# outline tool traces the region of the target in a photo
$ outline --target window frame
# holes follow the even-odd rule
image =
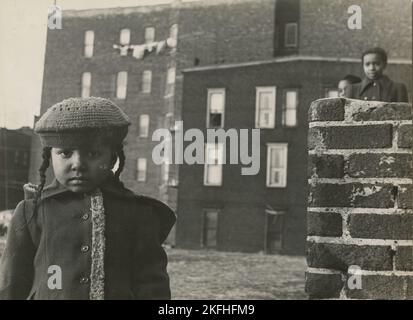
[[[142,81],[141,92],[145,94],[150,94],[152,90],[152,81],[153,77],[152,70],[144,70],[142,73]]]
[[[169,31],[169,38],[171,38],[175,40],[178,40],[178,25],[179,24],[175,23],[171,25],[170,24]]]
[[[208,88],[207,91],[207,103],[206,124],[206,128],[224,128],[225,118],[226,95],[226,89],[224,88]],[[223,95],[223,104],[222,111],[221,122],[220,126],[211,126],[210,120],[211,96],[217,93],[222,93]]]
[[[204,160],[205,158],[204,165],[204,178],[203,185],[206,186],[215,186],[217,187],[222,186],[223,182],[223,152],[225,152],[223,143],[206,143],[205,145]],[[217,183],[212,183],[208,182],[208,168],[211,166],[218,166],[220,171],[220,175],[219,182]],[[208,151],[211,147],[212,146],[218,146],[218,155],[218,159],[216,164],[209,164],[208,161],[208,155],[209,155]],[[220,153],[219,155],[220,150],[219,149],[221,149],[221,159],[219,159]]]
[[[144,28],[144,43],[146,44],[155,42],[156,38],[156,32],[155,27],[151,26],[148,26]],[[149,30],[153,30],[153,39],[150,39],[150,37],[148,41],[148,32],[147,31]],[[152,41],[149,41],[150,40]]]
[[[339,90],[337,88],[331,87],[325,87],[324,90],[324,97],[327,98],[338,98],[339,96]],[[331,97],[329,97],[329,93],[333,91],[337,93],[337,96]]]
[[[292,88],[287,88],[283,89],[283,98],[282,119],[282,125],[285,127],[289,128],[293,128],[298,126],[298,116],[299,96],[299,90],[300,89],[291,87]],[[296,101],[295,108],[288,108],[287,101],[287,93],[289,92],[295,92],[296,94]],[[288,110],[295,110],[295,124],[293,125],[287,125],[287,114]]]
[[[120,30],[119,35],[119,44],[122,46],[130,45],[131,37],[131,33],[130,29],[126,28],[124,28]],[[125,37],[127,40],[128,41],[123,41],[124,39]]]
[[[136,167],[136,181],[139,182],[146,182],[147,178],[147,160],[148,159],[140,157],[142,158],[137,158]],[[140,161],[143,161],[144,165],[144,168],[141,170],[139,165]],[[140,172],[142,171],[143,173],[143,177],[144,178],[140,177]]]
[[[116,93],[115,97],[118,99],[122,99],[122,100],[126,99],[127,95],[128,79],[128,72],[126,71],[120,71],[117,73],[116,82]],[[125,85],[123,86],[120,85],[120,76],[121,74],[125,74]],[[124,94],[121,95],[120,92],[122,92],[121,90],[124,86]]]
[[[139,132],[138,136],[141,138],[147,138],[149,137],[150,119],[150,115],[148,114],[143,114],[139,115]],[[146,118],[147,120],[147,125],[145,131],[146,132],[142,132],[142,120]]]
[[[298,46],[298,23],[296,22],[289,22],[285,24],[284,29],[284,47],[287,48],[297,48]],[[293,27],[295,28],[294,33],[294,43],[287,43],[287,39],[288,39],[287,35],[288,33],[288,29],[290,28]]]
[[[201,243],[201,247],[204,248],[211,249],[215,249],[218,247],[219,239],[219,219],[221,210],[216,208],[204,208],[202,211],[202,222]],[[207,227],[208,227],[207,220],[208,213],[215,213],[216,215],[215,234],[215,244],[213,245],[207,245]]]
[[[81,92],[80,96],[83,98],[85,98],[90,97],[91,93],[91,91],[92,77],[91,72],[83,72],[81,78]],[[85,80],[88,79],[87,81]]]
[[[285,188],[287,187],[288,169],[288,143],[267,143],[267,155],[266,178],[266,187],[273,188]],[[283,160],[285,164],[284,168],[277,169],[275,168],[271,168],[271,150],[273,149],[279,149],[283,150],[284,154],[283,155]],[[271,177],[272,169],[281,170],[283,171],[284,175],[283,181],[277,184],[275,183],[271,183]]]
[[[276,127],[276,115],[277,87],[275,86],[260,86],[256,88],[255,110],[255,128],[266,129],[272,129]],[[268,92],[266,91],[271,92],[273,99],[273,104],[272,102],[270,111],[271,113],[272,124],[271,125],[271,121],[269,125],[265,126],[260,125],[260,117],[261,113],[260,102],[260,93],[264,92]]]
[[[86,30],[84,34],[84,57],[89,58],[93,57],[94,51],[94,44],[95,34],[94,30]],[[90,35],[92,36],[87,36]],[[89,42],[88,40],[89,38]]]

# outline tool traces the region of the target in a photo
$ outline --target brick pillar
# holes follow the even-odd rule
[[[309,180],[307,258],[308,268],[306,274],[306,291],[311,298],[370,299],[413,299],[413,190],[412,179],[413,175],[412,160],[412,105],[404,103],[369,102],[336,98],[318,100],[312,103],[309,112],[308,148],[309,152],[308,173]]]

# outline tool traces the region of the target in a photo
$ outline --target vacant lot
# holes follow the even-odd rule
[[[169,264],[168,269],[171,280],[172,299],[306,299],[307,297],[304,291],[304,274],[306,266],[305,257],[295,257],[276,255],[233,253],[209,251],[195,251],[175,249],[168,249]]]
[[[305,257],[295,257],[276,255],[250,254],[209,251],[204,250],[200,251],[173,249],[167,249],[169,260],[168,270],[171,278],[171,284],[172,298],[185,300],[196,299],[307,299],[304,289],[304,274],[306,266]],[[0,257],[3,244],[0,238]]]

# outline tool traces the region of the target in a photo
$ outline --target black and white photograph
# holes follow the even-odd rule
[[[0,300],[158,300],[153,318],[219,315],[256,316],[260,300],[413,300],[413,226],[412,25],[413,1],[407,0],[2,0],[0,4],[0,295]],[[201,309],[178,301],[206,301]]]

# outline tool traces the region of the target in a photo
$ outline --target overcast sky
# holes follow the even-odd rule
[[[5,127],[13,129],[23,126],[33,126],[34,115],[38,115],[40,111],[41,94],[47,23],[48,8],[54,4],[54,0],[0,0],[0,97],[1,101],[0,108],[0,127]],[[55,2],[64,9],[80,9],[118,7],[126,7],[138,5],[145,5],[172,2],[170,0],[58,0]]]

